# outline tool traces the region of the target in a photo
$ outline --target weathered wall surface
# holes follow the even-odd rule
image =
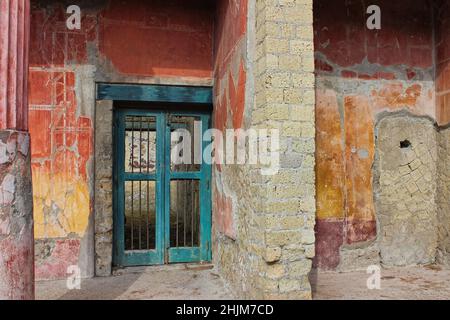
[[[247,218],[253,214],[251,206],[253,202],[250,194],[245,186],[250,186],[249,169],[243,166],[215,164],[213,168],[213,259],[217,264],[226,280],[238,295],[249,296],[254,293],[247,292],[249,287],[254,287],[257,267],[254,262],[258,260],[254,253],[249,252],[253,227],[249,231],[249,225],[255,223]],[[249,58],[247,52],[247,30],[248,0],[233,1],[229,0],[222,0],[217,3],[215,20],[214,53],[214,98],[213,127],[222,131],[225,138],[225,129],[243,129],[248,127],[248,115],[251,108],[251,102],[246,99],[246,91],[251,84],[247,84],[247,74],[249,67]]]
[[[33,231],[32,196],[31,178],[30,138],[28,133],[14,130],[0,130],[0,137],[0,263],[0,300],[9,299],[17,300],[28,299],[34,299],[34,284]]]
[[[316,150],[317,196],[316,253],[315,266],[325,269],[346,269],[368,265],[378,261],[378,249],[371,246],[377,235],[376,213],[374,204],[373,165],[375,153],[374,125],[378,115],[382,112],[392,112],[404,109],[415,115],[425,115],[435,119],[436,115],[435,100],[434,70],[433,13],[428,1],[373,1],[382,8],[382,27],[379,31],[366,29],[366,6],[360,1],[322,1],[314,1],[314,13],[316,80]]]
[[[376,210],[379,227],[378,243],[381,261],[386,265],[411,265],[435,263],[438,238],[438,218],[436,204],[437,161],[438,157],[437,140],[438,133],[430,119],[413,117],[402,114],[397,114],[393,116],[388,116],[382,119],[377,125],[376,159],[374,163],[374,186]]]
[[[95,122],[95,198],[94,202],[95,220],[95,272],[96,276],[107,276],[111,275],[112,263],[113,237],[113,159],[111,156],[113,153],[113,105],[112,101],[98,101],[96,105]]]
[[[311,299],[311,287],[308,279],[314,254],[315,196],[315,161],[314,157],[315,147],[314,139],[315,135],[314,51],[312,23],[313,19],[313,4],[311,0],[296,1],[256,1],[256,31],[255,106],[252,115],[253,126],[262,128],[266,127],[277,128],[280,133],[280,168],[278,173],[272,176],[263,177],[255,183],[255,194],[261,195],[258,200],[259,206],[256,212],[263,217],[264,237],[262,283],[266,298],[297,299]]]
[[[311,298],[311,292],[308,278],[314,253],[314,218],[315,212],[314,189],[314,76],[312,16],[312,1],[221,1],[218,13],[219,27],[218,32],[223,34],[218,43],[215,71],[216,85],[215,128],[278,129],[280,134],[280,166],[278,174],[267,176],[261,174],[261,164],[240,166],[225,165],[215,167],[215,185],[214,200],[216,228],[215,236],[216,258],[223,274],[238,296],[249,298]],[[223,48],[229,48],[234,41],[234,47],[228,55],[222,55]],[[241,54],[242,46],[247,46],[247,56]],[[239,23],[247,16],[247,25]]]
[[[68,265],[80,265],[83,276],[92,276],[94,272],[94,193],[94,138],[95,82],[127,82],[210,85],[212,81],[212,40],[213,20],[210,1],[201,0],[185,2],[180,0],[143,2],[135,0],[121,1],[98,0],[94,1],[73,1],[69,3],[79,5],[82,13],[81,30],[67,30],[66,25],[66,7],[62,2],[32,1],[32,25],[30,63],[30,128],[32,140],[32,151],[36,247],[36,278],[65,278]],[[99,254],[97,263],[101,270],[108,263]],[[97,239],[99,243],[104,235],[102,229]]]
[[[214,84],[214,102],[213,127],[224,132],[227,128],[234,129],[245,128],[244,118],[245,112],[249,113],[249,106],[246,102],[246,89],[248,64],[247,49],[247,0],[233,1],[219,1],[216,10],[216,19],[214,42]],[[236,190],[229,185],[240,176],[236,173],[225,173],[232,167],[216,164],[214,169],[214,211],[215,225],[218,231],[232,239],[236,239],[236,233],[234,221],[235,215],[233,201],[237,201],[235,195],[231,195],[231,190]],[[223,180],[228,176],[228,181]]]

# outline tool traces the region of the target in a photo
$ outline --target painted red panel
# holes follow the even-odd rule
[[[232,114],[233,129],[238,129],[242,127],[243,123],[244,112],[245,104],[245,98],[246,72],[244,68],[244,63],[242,60],[239,69],[238,77],[237,81],[234,80],[230,72],[228,87],[229,85],[229,90],[230,106]],[[235,82],[238,84],[235,86]]]
[[[340,259],[339,250],[343,243],[344,227],[343,229],[344,224],[343,220],[317,220],[315,227],[316,241],[315,246],[316,254],[313,262],[314,266],[326,270],[333,270],[339,265]]]
[[[215,62],[216,76],[223,77],[226,70],[229,66],[232,52],[236,49],[236,45],[242,39],[246,32],[247,14],[247,0],[221,0],[217,2],[217,7],[215,31],[215,50]]]
[[[29,114],[30,136],[32,137],[31,142],[31,146],[32,158],[45,158],[51,156],[51,145],[52,147],[50,130],[51,122],[51,110],[30,110]]]
[[[131,75],[196,77],[205,78],[212,78],[212,41],[213,19],[211,11],[211,4],[203,0],[185,2],[180,0],[143,2],[134,0],[129,0],[126,6],[121,2],[111,2],[107,9],[100,15],[99,40],[100,51],[120,73]]]
[[[64,6],[56,2],[49,4],[37,1],[32,11],[32,23],[31,44],[32,50],[30,60],[32,66],[63,66],[75,63],[84,64],[88,62],[92,64],[104,64],[111,68],[111,73],[141,77],[153,76],[166,77],[212,78],[213,60],[212,52],[213,40],[213,2],[205,0],[184,1],[180,0],[160,1],[145,1],[130,0],[126,1],[104,1],[102,6],[94,6],[82,11],[81,30],[68,30],[65,24],[67,16]],[[87,49],[88,45],[98,51],[89,58]]]
[[[212,77],[211,34],[179,31],[175,30],[169,33],[165,30],[142,28],[131,26],[120,25],[107,25],[102,27],[100,47],[102,54],[106,56],[120,73],[132,75],[160,76],[202,77],[207,78]]]
[[[368,16],[365,11],[370,4],[359,1],[314,0],[315,17],[314,21],[315,39],[315,48],[326,56],[328,60],[343,67],[348,67],[363,63],[364,59],[373,64],[377,63],[383,66],[392,65],[405,65],[413,67],[427,68],[432,66],[433,60],[432,19],[431,7],[428,2],[420,0],[406,1],[372,1],[370,5],[376,4],[380,6],[382,14],[382,28],[378,30],[369,30],[365,27]]]
[[[230,126],[235,129],[244,127],[246,81],[247,77],[245,66],[246,56],[246,45],[245,38],[247,19],[247,0],[221,0],[217,2],[215,33],[214,68],[215,85],[214,92],[214,127],[222,131],[226,129]],[[234,239],[236,235],[231,197],[216,188],[213,208],[218,230],[223,234]],[[218,175],[225,174],[222,170],[222,165],[217,164],[214,169]]]
[[[29,93],[29,103],[32,105],[52,105],[52,88],[53,90],[52,81],[52,73],[45,71],[36,71],[32,70],[29,74],[29,82],[30,86]]]

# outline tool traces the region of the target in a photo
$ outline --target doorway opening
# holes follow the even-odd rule
[[[211,201],[210,190],[211,172],[210,165],[203,160],[203,150],[208,144],[203,139],[204,132],[209,128],[210,116],[205,112],[171,111],[164,110],[119,108],[114,110],[114,196],[114,266],[130,266],[188,262],[211,261]]]

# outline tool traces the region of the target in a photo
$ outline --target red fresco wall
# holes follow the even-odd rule
[[[317,198],[316,249],[315,266],[325,269],[336,269],[340,261],[339,250],[344,245],[352,245],[373,240],[377,236],[372,181],[372,167],[374,156],[374,127],[377,115],[384,111],[390,112],[402,109],[421,115],[436,116],[434,83],[432,10],[428,1],[417,0],[409,1],[373,1],[369,4],[380,5],[382,16],[382,30],[369,30],[366,26],[366,5],[360,1],[316,0],[314,4],[315,53],[316,61],[316,181]]]
[[[213,127],[224,132],[226,128],[237,129],[244,127],[245,96],[246,84],[246,71],[245,67],[246,51],[245,37],[247,28],[247,0],[221,0],[217,2],[214,47],[214,102]],[[213,210],[215,225],[220,232],[232,238],[237,237],[233,218],[233,205],[231,195],[227,194],[223,179],[216,179],[213,203]],[[223,173],[220,164],[215,164],[215,174],[219,176]]]
[[[63,5],[53,5],[49,8],[39,5],[39,1],[32,1],[34,5],[32,15],[32,46],[30,62],[31,66],[63,66],[67,64],[81,64],[90,62],[97,57],[89,57],[88,46],[99,47],[98,57],[100,61],[106,60],[112,67],[111,71],[127,75],[164,77],[165,76],[212,78],[212,31],[213,27],[212,6],[208,0],[185,1],[177,0],[164,1],[158,0],[145,2],[136,0],[112,1],[83,1],[79,4],[82,12],[82,30],[68,30],[64,24],[68,16]],[[72,4],[78,4],[75,0]]]
[[[81,30],[68,30],[66,26],[66,7],[58,1],[32,1],[30,65],[30,106],[29,119],[32,148],[36,251],[36,278],[62,278],[66,276],[67,266],[77,264],[84,239],[89,226],[89,217],[93,209],[93,125],[94,105],[86,105],[82,98],[87,85],[82,78],[82,66],[90,65],[97,69],[95,76],[96,81],[146,82],[197,83],[211,83],[213,72],[213,3],[207,0],[184,1],[180,0],[156,1],[127,0],[71,1],[80,6],[82,15]]]

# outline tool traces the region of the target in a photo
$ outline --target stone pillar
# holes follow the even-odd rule
[[[32,199],[30,142],[28,131],[28,103],[27,99],[28,93],[27,85],[30,8],[29,0],[0,0],[0,7],[0,299],[34,299],[34,249]]]
[[[312,259],[315,254],[315,236],[314,232],[315,220],[315,113],[313,23],[313,0],[256,0],[256,56],[255,85],[256,103],[252,114],[254,126],[279,129],[280,135],[280,170],[277,174],[266,178],[259,192],[265,196],[259,209],[263,213],[264,221],[260,226],[264,234],[263,262],[260,283],[265,299],[311,299],[311,288],[308,277],[312,267]]]

